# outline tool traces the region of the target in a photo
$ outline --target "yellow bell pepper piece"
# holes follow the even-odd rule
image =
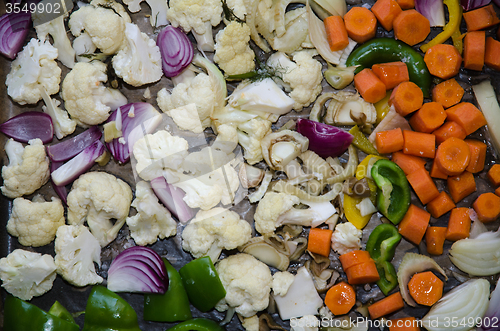
[[[390,96],[392,92],[393,91],[387,91],[387,93],[385,97],[381,100],[374,104],[374,106],[376,110],[377,116],[376,120],[376,124],[379,124],[385,117],[389,111],[390,110],[389,101]]]
[[[361,230],[366,226],[370,219],[372,215],[371,214],[364,216],[361,215],[359,209],[355,206],[361,202],[362,198],[358,198],[352,197],[346,194],[345,193],[343,201],[343,207],[345,216],[348,221],[353,224],[356,228]]]
[[[375,155],[369,154],[371,155],[366,156],[364,160],[357,166],[356,171],[356,179],[359,180],[363,179],[367,175],[367,171],[370,170],[372,165],[377,161],[381,159],[388,159],[382,156]],[[371,178],[371,175],[367,177]]]

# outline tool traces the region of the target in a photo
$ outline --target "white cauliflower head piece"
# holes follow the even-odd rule
[[[255,164],[263,160],[262,147],[261,142],[268,133],[272,132],[271,127],[272,123],[268,120],[257,117],[238,125],[238,132],[237,130],[239,144],[241,145],[244,151],[244,157],[247,162],[251,165]]]
[[[140,86],[160,80],[163,74],[162,67],[162,61],[159,48],[154,40],[149,38],[146,34],[141,32],[138,26],[132,23],[126,23],[125,30],[125,39],[122,49],[113,57],[112,62],[115,73],[127,83],[133,86]]]
[[[177,231],[177,224],[171,216],[171,213],[162,205],[159,202],[149,183],[144,181],[139,181],[136,186],[135,197],[131,205],[137,210],[137,214],[126,219],[127,224],[131,233],[131,236],[137,244],[143,246],[155,243],[158,238],[163,239],[175,235]]]
[[[249,45],[250,35],[250,29],[246,23],[240,23],[232,20],[224,29],[219,31],[216,36],[214,60],[225,73],[227,75],[234,75],[243,74],[252,71],[255,67],[254,58],[255,60],[255,54]]]
[[[109,116],[111,111],[127,103],[127,99],[118,90],[106,87],[102,83],[106,82],[108,78],[106,74],[106,65],[99,61],[94,61],[90,63],[79,62],[75,64],[74,68],[67,74],[62,84],[62,97],[67,111],[76,122],[81,125],[96,125],[105,121]]]
[[[271,233],[275,231],[278,226],[277,225],[279,218],[288,211],[292,209],[294,205],[300,204],[300,200],[298,197],[284,193],[267,192],[259,202],[254,216],[255,222],[255,230],[262,234]]]
[[[34,139],[29,141],[29,145],[25,147],[20,143],[9,138],[5,146],[5,150],[9,160],[9,164],[2,167],[2,176],[4,181],[3,185],[0,189],[4,195],[10,198],[15,198],[30,194],[34,192],[47,182],[50,176],[49,161],[45,151],[45,147],[40,139]]]
[[[353,224],[349,222],[337,224],[331,238],[332,244],[332,249],[336,252],[341,255],[347,253],[351,251],[361,249],[361,243],[362,231],[356,228]]]
[[[285,271],[281,272],[276,272],[273,276],[272,289],[275,296],[277,295],[282,296],[286,295],[295,278],[295,276],[289,272],[288,271]]]
[[[220,261],[216,264],[216,269],[223,285],[226,291],[226,296],[216,306],[217,311],[225,311],[230,307],[234,308],[237,313],[244,317],[250,317],[267,308],[269,303],[269,295],[273,279],[270,270],[267,265],[259,261],[251,255],[243,253],[232,255]]]
[[[125,222],[128,215],[132,199],[132,192],[130,186],[122,180],[110,174],[103,172],[89,172],[82,175],[74,182],[71,190],[67,197],[68,211],[68,223],[72,225],[82,224],[86,221],[92,233],[97,239],[101,246],[105,246],[115,239],[119,231]],[[114,224],[110,219],[116,219]]]
[[[61,78],[61,70],[58,66],[55,60],[58,56],[58,50],[47,41],[43,42],[33,38],[27,44],[12,63],[10,71],[6,78],[7,93],[16,102],[22,105],[27,104],[36,104],[41,98],[41,89],[45,89],[49,95],[56,94],[59,90],[59,86]]]
[[[97,284],[102,282],[103,278],[98,275],[95,270],[94,262],[100,266],[100,259],[101,247],[95,237],[89,232],[88,228],[82,225],[63,225],[57,229],[55,244],[55,250],[56,254],[54,259],[58,274],[71,284],[80,287],[88,285]]]
[[[137,12],[141,10],[141,5],[140,7],[141,2],[145,1],[151,8],[151,12],[150,21],[151,25],[155,27],[166,25],[169,23],[167,19],[167,15],[168,5],[167,0],[126,0],[122,1],[128,6],[129,11],[133,12],[133,13]]]
[[[56,18],[48,22],[35,26],[36,31],[38,39],[43,42],[48,39],[48,35],[51,35],[54,42],[54,46],[58,51],[58,60],[68,68],[73,68],[75,61],[75,50],[72,48],[71,43],[67,35],[66,30],[64,23],[65,15],[61,15]]]
[[[51,202],[46,201],[41,197],[35,197],[32,201],[21,198],[16,198],[13,202],[12,212],[7,224],[7,231],[13,236],[18,237],[19,242],[24,246],[30,246],[37,247],[46,245],[54,240],[58,227],[65,224],[64,209],[61,200],[53,197]]]
[[[235,212],[218,207],[208,211],[199,211],[196,216],[186,227],[182,233],[183,240],[182,245],[183,249],[189,252],[196,258],[208,255],[212,261],[217,261],[222,249],[234,249],[246,243],[251,237],[252,230],[248,222],[244,220]]]
[[[56,277],[56,266],[53,257],[47,254],[43,255],[39,253],[27,251],[20,249],[16,249],[6,257],[0,259],[0,278],[2,282],[2,287],[11,294],[23,300],[30,300],[35,296],[40,296],[50,290]]]

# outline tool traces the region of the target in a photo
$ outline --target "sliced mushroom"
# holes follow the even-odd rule
[[[295,239],[288,242],[292,242],[296,244],[296,248],[294,252],[289,256],[289,260],[291,261],[295,261],[297,260],[303,255],[307,248],[307,239],[303,237],[299,237]]]
[[[304,168],[309,172],[313,172],[314,173],[319,174],[318,179],[325,181],[329,178],[333,177],[336,173],[334,169],[330,165],[330,164],[321,157],[314,152],[309,150],[305,152],[298,156],[302,160]]]
[[[239,177],[241,184],[244,188],[252,188],[258,186],[264,177],[265,172],[261,169],[250,165],[245,163],[240,167],[239,173]]]
[[[259,316],[259,331],[280,330],[285,331],[287,330],[275,322],[271,316],[270,314],[264,313]]]
[[[298,132],[289,130],[281,130],[283,131],[274,132],[267,135],[262,139],[261,144],[263,156],[264,159],[271,169],[278,170],[283,170],[287,164],[308,149],[309,140]]]
[[[272,244],[268,242],[262,237],[254,237],[248,242],[244,245],[239,247],[238,250],[244,253],[252,255],[259,260],[271,266],[283,271],[287,269],[290,261],[287,255],[280,251]]]

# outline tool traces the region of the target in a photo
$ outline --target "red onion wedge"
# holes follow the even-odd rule
[[[67,139],[62,142],[53,145],[47,146],[47,153],[52,161],[66,161],[72,158],[81,152],[97,140],[101,138],[102,134],[97,126],[94,126],[72,138]]]
[[[461,0],[460,2],[465,12],[466,11],[473,10],[487,5],[490,4],[491,0]],[[500,0],[494,0],[495,4],[498,6],[500,6]]]
[[[104,153],[105,147],[103,143],[99,140],[97,140],[73,158],[57,169],[51,173],[51,177],[54,184],[58,186],[64,186],[74,181],[82,174],[91,168],[94,164],[96,159]]]
[[[54,130],[51,117],[47,114],[41,112],[29,111],[30,112],[25,112],[11,118],[2,124],[0,126],[0,132],[4,133],[7,136],[19,142],[26,143],[30,140],[38,138],[45,144],[50,142],[53,140]]]
[[[296,128],[298,132],[309,139],[309,149],[313,151],[323,158],[340,156],[345,152],[353,140],[353,136],[351,134],[336,127],[306,119],[299,118],[296,123]]]
[[[154,192],[159,199],[166,207],[179,221],[183,223],[187,223],[195,214],[193,209],[189,207],[183,199],[186,193],[183,190],[168,183],[164,177],[159,177],[154,179],[150,183],[152,188]]]
[[[160,49],[162,60],[162,65],[163,71],[166,77],[173,77],[179,75],[182,70],[190,64],[193,58],[193,47],[188,37],[180,28],[176,28],[170,25],[164,28],[158,35],[157,40],[157,44]]]
[[[54,189],[54,190],[64,204],[67,205],[67,194],[68,194],[67,190],[65,186],[58,186],[52,182],[52,185]],[[50,167],[50,169],[51,173],[58,169],[59,168],[63,165],[63,162],[53,161],[52,160]]]
[[[136,141],[144,135],[150,133],[161,123],[162,117],[160,113],[151,105],[148,103],[131,103],[120,107],[111,114],[107,121],[108,122],[115,121],[119,110],[121,112],[122,124],[121,130],[122,132],[122,137],[113,139],[112,141],[106,144],[109,151],[114,158],[121,163],[125,163],[129,161],[130,157],[130,151]],[[138,128],[138,130],[133,129]]]
[[[5,14],[0,17],[0,53],[10,59],[14,59],[23,46],[31,24],[31,17],[30,13],[24,13],[13,13]]]
[[[446,24],[444,6],[442,0],[415,0],[415,8],[417,11],[428,19],[431,27],[442,27]]]
[[[169,281],[165,265],[162,259],[155,251],[150,248],[141,246],[135,246],[126,249],[119,254],[112,262],[108,272],[107,285],[108,289],[114,292],[151,293],[158,293],[162,294],[167,291]]]

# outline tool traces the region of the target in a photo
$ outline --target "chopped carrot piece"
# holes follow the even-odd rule
[[[409,81],[409,75],[407,65],[400,61],[399,62],[395,62],[376,64],[372,65],[372,70],[380,79],[385,85],[387,90],[390,90],[394,88],[399,84],[406,81]]]
[[[482,30],[500,23],[500,19],[498,18],[495,10],[492,4],[487,6],[483,7],[463,13],[463,17],[466,23],[467,27],[467,31],[475,31]]]
[[[433,101],[441,103],[444,108],[448,108],[460,102],[464,94],[464,90],[457,81],[453,78],[442,82],[438,84],[433,88],[432,93],[432,97]]]
[[[471,157],[470,149],[467,143],[463,140],[453,137],[446,140],[438,146],[436,153],[435,160],[437,165],[441,171],[449,176],[455,176],[460,174],[466,169],[469,164]]]
[[[429,20],[424,16],[414,9],[410,9],[402,12],[395,18],[393,22],[393,26],[395,38],[400,40],[412,46],[425,40],[431,31],[430,26]]]
[[[432,178],[447,179],[448,177],[448,175],[446,173],[442,172],[438,166],[436,161],[434,161],[431,168],[430,175]]]
[[[347,47],[349,43],[348,35],[345,26],[344,22],[341,16],[335,16],[330,16],[325,18],[323,22],[324,22],[326,32],[331,51],[334,52],[341,50]]]
[[[434,273],[430,271],[418,273],[411,278],[408,284],[409,292],[412,298],[419,304],[427,306],[431,306],[435,304],[442,296],[443,290],[443,283]]]
[[[420,331],[420,326],[419,328],[418,322],[415,317],[407,317],[403,318],[393,319],[388,321],[389,327],[389,331]]]
[[[452,241],[456,241],[462,239],[468,238],[470,232],[471,222],[469,208],[465,208],[455,208],[451,211],[449,219],[448,224],[446,235],[446,239]]]
[[[485,51],[485,31],[471,31],[466,34],[464,41],[464,51],[463,56],[464,68],[478,71],[482,71],[484,65]]]
[[[407,130],[403,130],[404,144],[403,151],[404,153],[420,157],[434,158],[435,154],[435,136],[432,134],[416,132],[411,131]]]
[[[471,139],[467,139],[464,141],[468,144],[471,154],[471,159],[468,166],[466,170],[472,173],[476,173],[481,172],[484,168],[487,150],[487,145],[480,141]]]
[[[355,41],[359,43],[363,43],[373,38],[376,34],[376,30],[377,20],[374,14],[368,9],[364,7],[352,7],[344,16],[344,21],[347,32],[349,37]]]
[[[346,270],[344,270],[348,279],[348,283],[354,285],[372,283],[377,282],[380,278],[375,262],[371,259],[370,261],[355,265],[351,267]]]
[[[396,0],[400,6],[402,8],[400,9],[406,10],[414,8],[415,6],[414,0]]]
[[[423,93],[421,89],[414,83],[410,81],[399,83],[399,85],[392,91],[389,101],[389,105],[393,105],[395,109],[401,116],[405,116],[417,110],[422,106],[423,102]]]
[[[407,179],[413,189],[423,205],[425,205],[433,200],[439,196],[439,192],[434,182],[430,176],[429,172],[425,169],[421,169],[407,175]]]
[[[354,288],[350,285],[344,282],[340,282],[329,289],[326,294],[325,299],[325,304],[330,310],[334,315],[343,315],[348,313],[356,303],[356,294]]]
[[[400,292],[397,292],[384,298],[374,303],[368,307],[369,314],[372,319],[376,319],[383,316],[387,315],[403,308],[404,307],[404,303]]]
[[[440,144],[449,138],[454,137],[464,140],[467,136],[463,128],[457,123],[453,121],[449,121],[444,123],[441,127],[435,130],[432,134],[435,135],[437,144]]]
[[[468,171],[464,171],[461,175],[448,177],[447,182],[448,189],[451,196],[454,202],[457,203],[459,202],[469,195],[476,191],[476,185],[474,175]]]
[[[495,221],[500,215],[500,197],[491,192],[487,192],[482,194],[477,198],[473,204],[473,207],[477,214],[479,220],[484,223],[489,222]]]
[[[331,249],[331,239],[333,231],[332,230],[317,228],[312,228],[309,233],[308,240],[308,245],[307,249],[311,252],[324,256],[328,257]]]
[[[401,128],[392,129],[392,130],[377,132],[375,142],[376,142],[377,150],[380,154],[386,154],[399,151],[403,149],[404,142],[403,135]]]
[[[498,164],[494,164],[489,170],[487,174],[487,176],[491,183],[495,186],[499,186],[500,184],[500,164],[496,163]]]
[[[367,251],[361,250],[356,250],[340,255],[339,258],[340,261],[344,270],[346,270],[358,264],[361,264],[367,262],[371,260],[371,256],[370,255]]]
[[[427,252],[432,255],[439,255],[443,254],[443,248],[446,237],[447,228],[443,227],[428,227],[426,231],[425,237]]]
[[[438,196],[426,205],[426,208],[429,213],[435,218],[439,218],[440,217],[449,211],[456,207],[455,204],[451,198],[446,192],[442,191],[443,192],[440,192]]]
[[[393,29],[393,22],[396,17],[402,12],[402,10],[398,3],[394,0],[377,0],[373,6],[372,6],[371,10],[379,22],[385,30],[390,31]]]
[[[392,156],[392,161],[396,163],[403,171],[407,175],[413,172],[421,169],[425,169],[426,161],[422,158],[412,155],[405,154],[402,152],[395,152]]]
[[[424,56],[424,61],[426,64],[430,73],[433,75],[445,80],[449,79],[458,74],[462,61],[462,57],[458,51],[453,45],[445,44],[437,44],[428,49]]]
[[[412,127],[415,131],[427,133],[431,133],[438,128],[445,122],[447,115],[443,107],[440,103],[434,102],[430,102],[428,103],[424,103],[420,109],[410,118],[409,122]]]
[[[478,129],[487,124],[486,120],[483,114],[477,107],[470,103],[466,102],[462,102],[445,110],[447,114],[447,119],[455,122],[459,124],[464,130],[467,136],[468,135],[474,132]]]
[[[498,196],[500,196],[500,187],[499,187],[495,190],[495,194]]]
[[[375,75],[371,69],[365,68],[354,76],[354,84],[357,89],[364,100],[371,103],[375,103],[383,99],[386,95],[386,88],[382,81]]]
[[[407,240],[418,246],[424,236],[430,220],[431,215],[426,211],[412,204],[411,204],[402,221],[399,223],[398,228],[399,233]]]
[[[500,41],[498,41],[492,38],[493,37],[488,37],[486,40],[485,53],[485,57],[484,61],[487,66],[495,70],[499,70],[500,72],[500,56],[497,55],[500,54]]]

